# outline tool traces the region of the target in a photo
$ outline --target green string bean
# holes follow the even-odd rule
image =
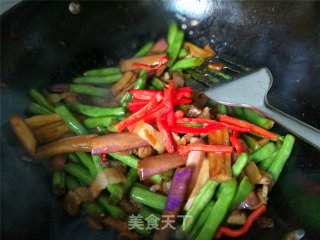
[[[232,180],[228,182],[222,184],[224,185],[223,190],[220,196],[213,207],[210,212],[210,214],[200,232],[196,239],[197,240],[212,240],[217,229],[221,223],[224,219],[227,213],[232,202],[232,200],[236,192],[237,188],[237,182],[234,178]]]
[[[174,40],[170,42],[167,49],[167,53],[170,60],[168,63],[169,66],[172,66],[178,56],[180,50],[184,37],[184,32],[180,30],[177,30],[176,34],[174,36]]]
[[[243,108],[243,110],[246,120],[250,122],[263,128],[268,130],[272,128],[274,124],[274,121],[271,120],[255,112],[250,109],[246,108]]]
[[[138,214],[142,216],[145,221],[148,217],[152,216],[150,217],[156,217],[157,219],[157,224],[159,223],[161,216],[162,215],[155,211],[154,211],[151,209],[145,206],[144,205],[141,209],[140,207]]]
[[[137,180],[139,176],[138,177],[137,170],[133,168],[130,168],[126,176],[126,182],[122,183],[123,188],[124,190],[124,194],[126,194],[131,188]]]
[[[66,105],[70,110],[75,112],[79,112],[87,116],[92,117],[96,117],[115,116],[121,116],[125,115],[125,108],[121,107],[111,108],[106,108],[93,106],[76,103],[67,102]]]
[[[169,71],[172,72],[174,71],[186,69],[199,66],[204,62],[204,59],[200,57],[194,57],[192,58],[187,58],[180,60],[176,62],[175,62],[173,66],[169,68]]]
[[[88,134],[87,130],[86,129],[72,114],[63,104],[60,104],[54,108],[54,110],[64,121],[70,129],[78,135],[84,135]]]
[[[105,208],[108,213],[115,218],[124,220],[126,219],[126,215],[124,211],[118,206],[113,205],[109,203],[109,201],[108,197],[104,194],[100,194],[100,195],[97,199],[97,201],[101,206]]]
[[[66,177],[66,185],[68,190],[74,191],[80,187],[81,187],[81,185],[77,178],[73,177],[73,176],[68,174]]]
[[[188,233],[191,229],[192,227],[195,223],[198,217],[205,207],[209,202],[212,198],[219,183],[211,180],[208,180],[206,184],[202,186],[195,199],[191,207],[187,212],[186,214],[189,218],[184,218],[181,228],[182,228],[182,230]]]
[[[268,170],[268,171],[273,177],[275,183],[278,179],[286,162],[289,157],[293,147],[295,141],[295,137],[290,134],[287,134],[284,139],[283,145],[282,146],[279,152]]]
[[[220,104],[216,105],[218,106],[218,113],[221,114],[227,115],[228,111],[227,113],[227,107],[224,105]]]
[[[99,171],[94,163],[93,159],[92,158],[88,153],[82,152],[75,152],[75,153],[80,160],[83,165],[87,168],[93,178],[95,178],[97,175]]]
[[[251,184],[249,178],[246,176],[244,176],[241,181],[239,185],[236,193],[232,202],[229,212],[231,212],[235,210],[243,200],[247,197],[249,193],[253,191],[254,187],[255,186]]]
[[[148,70],[146,69],[142,69],[139,74],[139,76],[133,88],[134,89],[145,89],[147,81],[147,78],[146,74]]]
[[[142,204],[153,208],[158,210],[162,210],[164,209],[167,197],[163,195],[156,193],[154,193],[145,189],[134,186],[131,190],[130,193],[130,198]]]
[[[117,67],[107,67],[109,68],[104,68],[88,70],[83,74],[86,76],[94,76],[105,75],[109,75],[114,74],[121,73],[121,69]]]
[[[113,73],[115,74],[104,75],[88,76],[78,77],[73,79],[73,83],[77,83],[77,84],[81,83],[88,84],[105,84],[117,82],[121,77],[123,75],[120,73]],[[103,90],[103,93],[104,94],[104,92],[107,90]],[[92,94],[88,94],[86,95],[90,95]],[[74,88],[73,91],[75,91]],[[102,95],[102,96],[106,96],[104,95]],[[77,86],[79,85],[74,85]],[[96,96],[98,95],[93,95]],[[70,87],[72,87],[71,85]],[[72,91],[71,89],[70,91]],[[101,91],[100,89],[99,91]]]
[[[90,185],[94,180],[94,177],[91,176],[89,171],[84,167],[78,164],[73,163],[69,163],[65,165],[64,169],[70,174],[86,184],[86,185]]]
[[[188,49],[186,48],[181,48],[178,55],[178,59],[185,57],[189,54]]]
[[[52,113],[54,111],[52,111],[47,108],[42,106],[42,105],[32,102],[28,105],[28,111],[33,114],[37,115],[41,115],[48,114]]]
[[[201,230],[207,219],[208,218],[211,211],[215,203],[214,201],[209,201],[209,202],[202,211],[198,219],[195,224],[192,228],[190,233],[190,237],[193,239],[195,239]]]
[[[84,125],[88,128],[95,128],[99,126],[100,127],[108,127],[112,121],[116,121],[116,118],[111,116],[106,116],[108,117],[102,117],[88,118],[84,120]]]
[[[93,202],[91,203],[82,203],[81,205],[82,209],[86,212],[91,216],[96,218],[100,218],[105,216],[105,212],[103,207],[98,203],[97,202]]]
[[[172,45],[173,42],[177,33],[179,30],[178,24],[175,22],[174,22],[170,24],[168,31],[167,39],[168,45]]]
[[[140,49],[138,51],[134,56],[135,57],[140,57],[146,55],[150,49],[154,46],[154,42],[153,41],[149,41],[151,42],[148,42]]]
[[[260,146],[258,142],[252,137],[247,134],[241,133],[241,136],[242,138],[246,143],[249,148],[254,151],[258,149]]]
[[[107,187],[107,189],[110,193],[109,203],[113,205],[115,205],[117,204],[123,199],[124,195],[124,189],[122,185],[120,184],[109,184]]]
[[[276,148],[274,143],[272,142],[271,142],[267,144],[253,152],[249,155],[249,161],[254,161],[256,163],[260,162],[266,159],[274,152]]]
[[[282,141],[277,141],[276,145],[276,149],[275,150],[269,157],[265,159],[260,163],[259,168],[260,169],[264,171],[268,171],[269,168],[278,154],[282,146]]]
[[[165,89],[166,85],[165,83],[158,78],[152,78],[151,81],[152,86],[156,89],[154,90],[161,90]]]
[[[242,171],[245,166],[247,165],[248,161],[248,156],[245,152],[241,152],[238,156],[235,162],[232,166],[232,175],[234,178],[238,178],[238,177]]]
[[[45,98],[41,93],[34,89],[30,89],[29,92],[29,93],[31,96],[37,103],[46,108],[50,111],[52,112],[53,110],[52,106],[49,104]]]
[[[238,106],[233,106],[232,109],[233,107],[234,116],[240,119],[245,119],[245,114],[244,116],[243,108]]]
[[[69,155],[68,153],[68,158],[69,162],[74,163],[81,164],[81,161],[80,160],[75,153],[70,153]]]
[[[69,86],[69,90],[70,92],[80,94],[92,96],[104,97],[110,95],[111,91],[109,88],[100,88],[86,85],[76,84],[70,84]]]

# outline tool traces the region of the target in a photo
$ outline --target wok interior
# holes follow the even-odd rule
[[[44,87],[50,82],[70,82],[73,77],[81,75],[84,70],[98,67],[115,65],[122,58],[130,57],[141,46],[150,39],[154,40],[161,36],[165,36],[168,24],[173,20],[177,20],[186,33],[186,38],[202,47],[208,43],[217,51],[236,56],[269,68],[274,76],[274,84],[269,94],[270,103],[281,110],[318,128],[320,127],[320,101],[318,92],[313,90],[320,87],[319,81],[315,81],[320,74],[319,43],[320,4],[316,2],[237,2],[225,1],[219,2],[203,1],[191,4],[194,1],[139,1],[135,2],[123,1],[110,1],[106,2],[81,2],[82,9],[80,15],[72,15],[68,10],[68,2],[23,2],[1,17],[1,80],[8,86],[1,90],[1,160],[1,189],[2,235],[9,239],[17,239],[24,238],[41,239],[50,237],[56,239],[70,239],[107,238],[112,236],[111,232],[101,232],[91,229],[84,218],[71,218],[64,213],[61,200],[53,195],[51,187],[51,175],[47,172],[45,164],[29,165],[21,160],[24,151],[10,129],[8,123],[9,116],[13,113],[24,114],[28,101],[26,89],[33,87]],[[319,151],[298,140],[291,157],[270,197],[269,210],[275,221],[275,229],[266,231],[256,228],[248,233],[244,239],[279,239],[287,232],[301,228],[306,230],[308,238],[312,239],[319,235],[320,209],[319,185],[320,175]],[[192,26],[192,18],[201,21],[198,25]]]

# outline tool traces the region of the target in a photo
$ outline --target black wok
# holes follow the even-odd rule
[[[90,228],[84,218],[73,218],[66,215],[62,207],[62,199],[53,195],[51,188],[51,176],[45,164],[32,165],[20,160],[25,152],[9,127],[8,119],[11,114],[25,115],[25,110],[28,103],[27,89],[33,87],[37,88],[46,86],[49,82],[66,81],[88,69],[116,64],[121,57],[129,57],[148,40],[165,36],[168,25],[175,18],[186,31],[186,37],[191,41],[203,46],[208,43],[217,51],[236,56],[269,67],[274,77],[274,84],[269,94],[269,100],[273,106],[320,129],[320,1],[245,1],[241,2],[223,1],[149,1],[127,1],[81,2],[82,9],[80,15],[72,15],[68,9],[69,2],[22,2],[1,16],[1,82],[7,84],[7,88],[1,88],[1,238],[6,239],[107,239],[115,237],[109,230],[97,231]],[[294,150],[276,186],[272,192],[268,206],[268,213],[275,221],[275,228],[271,230],[262,230],[255,227],[242,239],[281,239],[283,235],[290,231],[301,228],[306,231],[306,239],[319,239],[320,233],[320,152],[298,139]],[[190,19],[197,19],[201,21],[197,26],[190,26]],[[65,43],[66,47],[61,46],[61,40]]]

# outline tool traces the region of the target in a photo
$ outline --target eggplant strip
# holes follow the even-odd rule
[[[199,180],[198,181],[198,177],[200,179],[204,176],[199,176],[201,168],[202,168],[203,161],[206,155],[206,153],[205,152],[197,151],[193,151],[189,153],[188,158],[186,164],[186,166],[191,168],[192,170],[187,190],[186,196],[189,196],[194,189],[195,186]],[[204,143],[204,141],[199,138],[191,138],[190,144],[191,143]]]
[[[166,225],[168,221],[175,222],[178,214],[179,214],[181,206],[184,200],[189,178],[191,173],[191,169],[187,167],[183,168],[177,168],[171,184],[170,190],[167,199],[166,204],[159,223],[159,228],[155,234],[153,239],[164,240],[169,238],[170,232],[174,229],[172,229]]]
[[[61,120],[44,125],[43,125],[32,130],[37,140],[39,145],[47,143],[58,140],[59,139],[67,132],[71,131],[70,130],[64,121]]]
[[[151,145],[146,141],[137,135],[136,134],[126,133],[118,133],[116,134],[110,134],[103,136],[96,137],[91,139],[91,145],[92,153],[93,155],[97,155],[103,153],[110,153],[128,150],[143,147],[147,147]]]
[[[168,49],[168,44],[166,40],[163,38],[162,38],[158,40],[155,44],[149,51],[149,53],[157,53],[166,51],[167,47]]]
[[[209,164],[209,175],[211,180],[218,182],[227,182],[231,180],[232,179],[231,160],[231,154],[229,153],[210,153],[208,154]],[[223,128],[220,130],[215,130],[210,132],[208,136],[209,138],[209,143],[215,145],[215,144],[228,146],[230,145],[229,140],[229,135],[228,130],[227,128]]]
[[[91,139],[98,136],[95,134],[91,134],[93,135],[86,135],[67,138],[62,139],[42,146],[38,148],[35,156],[35,160],[38,162],[52,156],[65,153],[80,152],[90,152],[91,150]]]
[[[13,114],[10,118],[10,124],[15,134],[23,145],[24,147],[32,157],[35,155],[36,148],[37,144],[37,141],[32,131],[24,119],[23,120],[20,116]]]
[[[184,210],[187,211],[190,209],[198,193],[202,187],[203,186],[204,186],[209,179],[209,161],[206,157],[202,162],[202,164],[197,180],[195,185],[194,186],[184,207]]]
[[[150,143],[155,150],[157,150],[158,153],[161,154],[165,151],[165,145],[164,143],[162,134],[154,128],[149,124],[143,122],[145,121],[141,120],[135,127],[133,131],[133,133],[137,134],[138,135],[142,138]]]
[[[165,57],[168,55],[165,53],[158,53],[160,54],[156,54],[148,55],[140,57],[132,58],[125,60],[121,63],[121,69],[124,73],[126,71],[135,69],[137,67],[132,66],[133,63],[141,64],[152,65],[157,64],[161,58]]]
[[[110,134],[103,136],[99,136],[95,134],[79,136],[68,138],[62,139],[39,147],[36,153],[35,158],[36,161],[40,161],[46,158],[56,155],[65,153],[80,152],[92,152],[92,154],[97,155],[104,153],[108,153],[122,151],[142,147],[146,147],[151,145],[148,142],[142,139],[138,136],[134,134],[128,133]]]
[[[200,57],[207,58],[211,57],[215,55],[215,53],[209,52],[203,49],[202,49],[195,45],[189,42],[185,41],[186,42],[183,42],[182,46],[188,48],[190,52],[191,56],[196,57]]]
[[[119,100],[125,93],[130,91],[130,90],[134,88],[135,85],[138,78],[138,74],[136,73],[134,73],[131,77],[121,89],[119,90],[117,94],[115,94],[116,96],[116,100]]]
[[[115,95],[127,84],[134,74],[134,72],[130,71],[126,71],[128,72],[125,72],[119,80],[115,83],[113,85],[111,89],[112,93]]]
[[[152,156],[139,161],[138,164],[138,173],[141,181],[149,177],[162,172],[182,166],[186,163],[188,157],[186,155],[182,155],[177,153],[166,153],[168,154],[163,154],[155,156]]]
[[[58,114],[54,113],[50,114],[40,115],[36,115],[29,118],[25,119],[26,123],[28,124],[30,128],[34,128],[38,127],[55,122],[61,120],[62,120],[60,116]]]

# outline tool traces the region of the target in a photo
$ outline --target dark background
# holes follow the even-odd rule
[[[1,82],[7,83],[7,88],[1,88],[1,236],[5,239],[93,239],[112,238],[106,230],[101,232],[90,229],[84,218],[71,218],[64,213],[61,199],[52,195],[51,182],[51,175],[47,170],[46,164],[31,164],[21,161],[24,151],[10,129],[8,122],[9,116],[14,113],[24,116],[28,102],[27,89],[32,87],[41,88],[52,82],[69,81],[87,69],[99,67],[116,65],[120,58],[132,56],[135,51],[150,39],[154,40],[161,36],[166,36],[167,27],[172,20],[176,20],[185,30],[187,39],[201,46],[209,43],[217,52],[236,56],[269,68],[274,76],[274,84],[268,96],[271,105],[315,127],[320,128],[320,6],[319,1],[203,1],[149,1],[125,1],[81,2],[82,9],[80,15],[72,15],[68,9],[69,1],[55,2],[23,2],[1,16]],[[255,228],[246,235],[243,239],[280,239],[285,233],[300,228],[306,229],[307,234],[306,239],[318,239],[320,232],[320,152],[297,139],[294,150],[276,186],[271,193],[268,214],[274,217],[276,227],[272,230],[262,230]],[[200,25],[190,26],[190,19],[200,20]],[[63,41],[68,47],[62,47],[59,41]]]

